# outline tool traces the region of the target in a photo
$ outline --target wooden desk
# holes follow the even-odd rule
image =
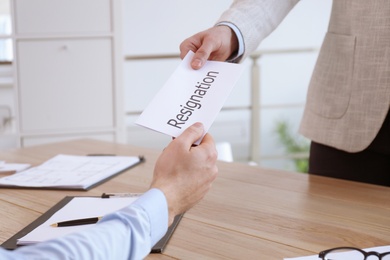
[[[390,245],[390,188],[302,174],[264,169],[237,163],[229,163],[219,162],[219,175],[211,190],[201,202],[185,214],[163,254],[150,255],[147,259],[262,259],[270,260],[316,254],[322,250],[338,246],[354,246],[362,248],[377,246]],[[81,155],[92,153],[112,153],[124,155],[145,155],[146,162],[89,191],[26,190],[22,189],[0,189],[0,228],[0,243],[5,241],[67,195],[100,195],[104,192],[144,192],[149,186],[155,161],[160,152],[152,150],[130,146],[90,140],[81,140],[14,150],[7,152],[0,152],[0,158],[9,162],[39,164],[59,153]]]

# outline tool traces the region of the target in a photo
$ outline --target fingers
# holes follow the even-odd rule
[[[238,41],[237,37],[231,28],[227,26],[216,26],[208,29],[204,31],[198,33],[185,40],[180,44],[181,58],[183,59],[184,57],[191,49],[195,54],[191,62],[191,67],[196,70],[202,68],[206,62],[208,60],[225,61],[232,53],[238,49]]]
[[[180,57],[182,60],[186,56],[189,51],[193,51],[195,54],[196,52],[201,44],[202,43],[195,43],[197,42],[197,38],[194,36],[192,37],[187,39],[180,44]]]
[[[213,50],[212,51],[212,46],[209,46],[209,44],[203,44],[201,43],[197,45],[196,45],[190,41],[193,40],[197,40],[191,38],[181,44],[180,47],[180,56],[182,60],[185,57],[189,51],[193,51],[195,53],[193,58],[191,62],[191,67],[196,70],[201,68],[205,63],[210,56],[210,55]]]
[[[193,58],[191,62],[191,67],[196,70],[201,68],[205,64],[207,60],[211,60],[211,55],[218,50],[218,48],[215,41],[212,37],[210,38],[207,33],[202,33],[201,36],[195,35],[196,38],[196,36],[200,37],[199,43],[192,48],[191,50],[195,53]]]
[[[199,146],[197,147],[202,147],[208,150],[214,150],[216,154],[216,152],[215,143],[213,138],[210,134],[206,134],[203,138]]]
[[[206,134],[203,138],[202,141],[199,146],[193,147],[191,150],[191,152],[198,154],[199,158],[202,158],[203,162],[203,167],[209,169],[209,176],[213,181],[216,177],[216,175],[218,171],[216,164],[216,162],[218,158],[218,152],[217,152],[215,143],[213,138],[210,134]]]
[[[185,148],[189,150],[194,143],[201,138],[204,132],[204,128],[202,123],[198,122],[196,123],[195,123],[189,127],[179,136],[175,139],[177,141],[181,143],[185,146]]]
[[[194,52],[195,54],[191,62],[191,67],[196,70],[201,68],[210,57],[211,53],[215,52],[216,50],[214,37],[210,37],[210,29],[205,31],[198,33],[187,39],[183,41],[180,45],[180,57],[183,59],[190,50]]]

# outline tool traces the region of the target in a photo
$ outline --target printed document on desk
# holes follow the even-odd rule
[[[2,161],[0,161],[0,175],[3,174],[8,174],[17,172],[22,171],[30,167],[30,164],[11,163],[6,163]]]
[[[2,178],[0,178],[0,187],[15,187],[38,188],[63,189],[73,189],[86,190],[114,176],[131,167],[136,165],[142,161],[142,157],[134,156],[86,156],[64,155],[60,154],[40,165]]]
[[[27,245],[36,243],[59,237],[78,231],[82,230],[89,227],[94,224],[64,227],[56,228],[51,226],[51,224],[67,220],[74,219],[91,218],[89,217],[103,216],[118,210],[127,206],[134,202],[139,197],[135,196],[134,197],[112,198],[106,199],[97,197],[75,197],[44,222],[29,233],[17,240],[17,245]]]
[[[224,62],[208,61],[200,70],[195,70],[190,67],[190,63],[194,54],[190,51],[166,83],[136,121],[137,124],[171,136],[176,137],[181,134],[184,130],[194,123],[199,122],[203,123],[206,133],[217,116],[222,107],[242,73],[244,68],[243,65]],[[195,143],[200,144],[201,139]]]

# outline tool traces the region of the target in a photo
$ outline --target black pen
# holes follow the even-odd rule
[[[52,224],[50,225],[53,227],[58,227],[75,226],[80,225],[93,224],[99,221],[102,217],[93,217],[91,218],[77,219],[60,222]]]

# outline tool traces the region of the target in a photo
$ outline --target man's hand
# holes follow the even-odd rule
[[[218,170],[216,165],[217,153],[213,139],[209,134],[205,135],[199,146],[193,146],[193,143],[197,141],[203,134],[203,125],[200,123],[196,123],[184,131],[181,135],[173,140],[164,150],[158,159],[155,166],[153,180],[150,188],[159,188],[165,195],[168,203],[169,217],[169,226],[173,221],[174,217],[179,214],[183,213],[192,207],[203,198],[210,188],[217,175]]]
[[[183,41],[180,45],[180,57],[183,59],[187,53],[191,50],[195,53],[194,57],[191,63],[191,67],[194,69],[199,69],[205,64],[206,60],[225,61],[231,56],[233,52],[237,51],[238,47],[238,41],[236,35],[230,27],[223,25],[219,26],[216,26],[204,31],[198,33]]]

